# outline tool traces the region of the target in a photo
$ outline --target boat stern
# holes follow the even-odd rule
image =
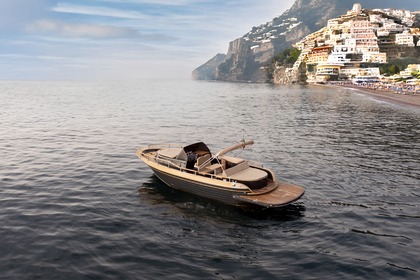
[[[277,182],[277,185],[275,189],[269,192],[260,194],[254,194],[250,193],[241,196],[237,196],[236,199],[246,203],[251,204],[262,206],[268,208],[276,208],[283,207],[292,203],[298,200],[303,196],[305,192],[304,188],[299,186],[283,182]]]

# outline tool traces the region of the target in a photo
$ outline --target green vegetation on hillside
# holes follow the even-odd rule
[[[415,14],[415,21],[412,27],[413,28],[420,28],[420,14]]]
[[[296,48],[293,47],[291,48],[286,49],[274,57],[273,58],[266,68],[267,74],[267,82],[273,82],[274,73],[275,65],[287,67],[291,67],[295,63],[299,56],[301,52],[301,51]]]
[[[393,75],[398,74],[401,70],[397,65],[393,64],[383,64],[379,66],[380,72],[383,75]]]
[[[383,75],[392,75],[397,74],[402,70],[406,69],[409,64],[418,64],[420,59],[416,58],[412,58],[408,57],[409,58],[402,58],[398,60],[395,60],[389,63],[385,64],[379,64],[380,73]]]
[[[298,58],[301,52],[301,51],[296,48],[292,48],[294,47],[287,49],[282,52],[274,57],[273,59],[273,63],[277,63],[281,65],[291,65],[295,63]]]

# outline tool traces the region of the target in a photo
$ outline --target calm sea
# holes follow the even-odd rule
[[[45,82],[1,81],[0,89],[0,279],[420,279],[420,111],[376,100],[352,90],[335,88],[300,86],[273,87],[268,85],[181,81],[95,82]],[[281,210],[247,211],[226,206],[172,190],[161,183],[135,155],[137,147],[163,142],[190,143],[202,140],[215,152],[243,139],[255,139],[254,153],[283,180],[306,187],[306,194],[299,202]]]

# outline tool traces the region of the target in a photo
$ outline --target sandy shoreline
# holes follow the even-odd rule
[[[389,92],[383,92],[365,87],[351,84],[342,84],[344,85],[336,84],[330,84],[327,86],[331,86],[343,88],[356,89],[360,92],[371,96],[383,101],[388,101],[392,103],[407,106],[414,107],[420,110],[420,95],[416,94],[400,94]]]

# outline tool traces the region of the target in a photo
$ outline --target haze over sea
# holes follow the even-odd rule
[[[0,180],[0,279],[420,279],[420,110],[379,101],[350,89],[307,86],[289,86],[275,87],[271,85],[181,81],[98,82],[0,81],[0,147],[1,157]],[[245,138],[256,140],[253,149],[265,165],[273,170],[280,179],[305,187],[307,193],[300,201],[281,210],[245,211],[172,190],[161,183],[135,155],[138,147],[164,142],[191,143],[204,140],[214,153]]]

